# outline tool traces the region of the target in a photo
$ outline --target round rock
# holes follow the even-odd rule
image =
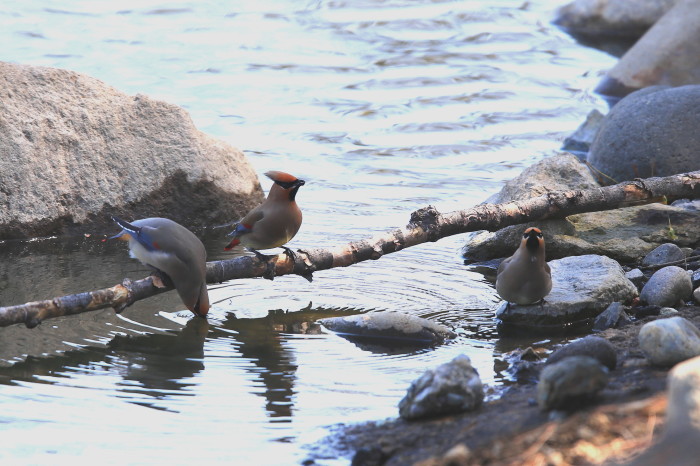
[[[593,331],[602,331],[609,328],[620,327],[625,325],[631,323],[631,319],[624,309],[623,303],[613,302],[600,314],[595,319],[593,325]]]
[[[666,243],[659,246],[647,254],[642,260],[641,265],[646,266],[663,264],[671,262],[684,260],[686,256],[682,249],[673,243]]]
[[[563,359],[556,363],[546,366],[541,373],[537,389],[537,398],[540,408],[544,410],[558,409],[563,410],[572,410],[592,400],[606,385],[608,381],[608,370],[595,359],[588,356],[571,356]]]
[[[472,366],[469,357],[462,354],[447,363],[441,365],[434,369],[430,369],[412,383],[403,399],[399,402],[399,415],[405,419],[416,419],[460,412],[471,410],[480,405],[484,397],[483,386],[477,371]]]
[[[619,182],[640,177],[667,176],[688,171],[700,166],[700,133],[697,129],[700,125],[700,85],[689,85],[675,88],[655,86],[631,93],[616,104],[604,119],[599,132],[591,146],[587,161],[601,172]]]
[[[667,266],[655,272],[643,288],[640,294],[640,299],[649,304],[664,307],[672,307],[681,302],[689,300],[693,291],[691,278],[685,270],[677,266]]]
[[[639,345],[649,361],[653,364],[659,366],[670,366],[696,356],[700,355],[700,330],[689,321],[681,317],[672,317],[653,321],[646,324],[641,328],[638,337]]]
[[[572,342],[556,350],[550,355],[545,364],[550,365],[558,362],[565,358],[573,356],[587,356],[593,358],[611,370],[615,369],[617,362],[617,356],[613,345],[607,340],[603,338],[595,336],[588,336]]]
[[[388,343],[425,345],[440,344],[446,339],[455,337],[455,334],[443,325],[409,314],[390,311],[381,311],[349,316],[320,319],[319,322],[328,329],[342,336],[369,339]]]

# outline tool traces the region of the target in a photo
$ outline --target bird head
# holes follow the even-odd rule
[[[288,195],[289,201],[294,201],[298,189],[305,184],[304,180],[299,179],[292,175],[281,171],[269,171],[264,174],[273,181],[275,185],[283,189]]]
[[[544,250],[544,239],[541,230],[535,227],[530,227],[524,231],[522,240],[529,251],[534,253],[539,250]]]

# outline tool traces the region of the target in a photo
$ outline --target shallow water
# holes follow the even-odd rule
[[[0,60],[65,68],[89,74],[129,94],[141,93],[186,107],[199,129],[245,150],[259,174],[271,169],[286,170],[308,181],[297,196],[305,220],[292,248],[335,246],[407,223],[412,211],[429,204],[447,212],[479,203],[529,164],[555,152],[591,109],[606,106],[589,91],[615,59],[601,52],[581,46],[548,23],[558,1],[361,1],[301,2],[264,0],[256,2],[124,0],[119,3],[79,1],[30,1],[0,6]],[[0,368],[0,429],[7,440],[0,457],[22,463],[91,458],[104,463],[209,462],[238,460],[239,464],[295,464],[308,456],[307,446],[327,433],[330,425],[393,417],[409,383],[427,368],[468,353],[492,394],[508,380],[499,363],[502,353],[530,342],[497,338],[492,312],[498,300],[491,284],[461,264],[462,235],[402,251],[373,262],[317,273],[312,284],[299,277],[237,281],[209,287],[214,306],[208,323],[190,317],[173,292],[140,302],[118,316],[108,310],[48,321],[32,331],[18,326],[0,330],[0,359],[15,366]],[[129,258],[123,246],[94,236],[0,243],[0,304],[7,305],[115,285],[125,277],[144,278],[147,269]],[[434,349],[394,350],[360,347],[313,324],[318,318],[371,311],[400,310],[441,322],[459,333],[454,341]],[[210,259],[229,258],[218,241],[207,242]]]

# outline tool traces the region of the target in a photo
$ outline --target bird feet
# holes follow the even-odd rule
[[[271,261],[271,256],[265,255],[256,250],[252,249],[251,250],[260,261],[265,263],[266,269],[262,276],[264,279],[274,280],[275,274],[275,263]]]

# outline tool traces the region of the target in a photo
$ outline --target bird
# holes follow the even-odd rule
[[[300,228],[302,221],[302,213],[295,200],[299,188],[305,184],[304,180],[299,179],[292,175],[281,171],[269,171],[264,174],[272,180],[273,184],[265,201],[253,209],[236,224],[234,230],[227,235],[233,238],[224,249],[228,251],[240,244],[255,253],[259,258],[264,257],[257,251],[279,247],[282,247],[293,260],[294,256],[293,252],[285,246],[296,234]]]
[[[530,227],[525,230],[519,247],[513,255],[502,262],[498,267],[496,283],[496,290],[500,297],[507,301],[509,308],[511,303],[522,305],[537,303],[543,304],[545,296],[549,294],[552,288],[551,269],[545,261],[545,245],[542,231],[535,227]]]
[[[206,283],[206,251],[203,244],[196,235],[186,228],[170,219],[156,217],[137,220],[129,223],[113,215],[112,219],[123,229],[120,233],[110,238],[129,241],[130,256],[166,275],[172,282],[185,306],[197,316],[206,317],[210,306]]]

